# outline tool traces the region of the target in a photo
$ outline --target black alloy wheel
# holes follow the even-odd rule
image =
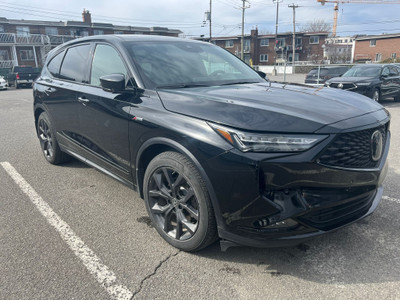
[[[151,161],[146,171],[144,181],[144,191],[146,203],[146,207],[153,224],[162,237],[173,246],[185,251],[195,251],[205,247],[214,241],[216,236],[216,228],[214,215],[212,207],[205,184],[193,163],[184,156],[178,153],[172,152],[166,152],[159,155]]]
[[[46,112],[42,112],[38,119],[37,128],[37,134],[39,138],[42,151],[47,161],[52,164],[59,164],[66,161],[70,158],[66,153],[62,152],[55,137],[55,135],[48,116]]]

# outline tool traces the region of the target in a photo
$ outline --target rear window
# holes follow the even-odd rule
[[[320,73],[320,75],[324,75],[328,74],[328,72],[329,70],[325,68],[321,68],[320,71],[319,75]],[[310,71],[309,74],[310,75],[318,74],[318,70],[319,69],[314,69]]]
[[[36,72],[34,68],[32,67],[14,67],[14,72],[19,73],[31,73]]]
[[[60,78],[65,79],[72,81],[79,82],[85,82],[86,75],[88,70],[87,65],[89,58],[90,50],[91,46],[88,44],[86,45],[82,45],[73,47],[68,49],[62,64],[60,74]]]

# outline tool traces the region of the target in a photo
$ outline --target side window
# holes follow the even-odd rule
[[[47,66],[48,71],[50,72],[52,76],[57,77],[59,77],[59,74],[61,63],[65,53],[65,51],[62,51],[62,52],[58,54],[51,60]]]
[[[106,45],[98,44],[96,48],[93,60],[91,74],[90,84],[96,86],[100,86],[100,77],[106,75],[113,74],[117,73],[125,75],[125,78],[127,78],[127,71],[123,62],[121,58],[115,49],[110,46]]]
[[[390,76],[398,76],[398,72],[396,68],[392,66],[390,68]]]
[[[386,76],[390,75],[389,74],[389,68],[388,67],[384,67],[383,71],[382,71],[381,75]]]
[[[87,45],[76,46],[68,49],[61,67],[60,78],[61,78],[77,82],[85,82],[86,68],[89,57],[91,45],[87,44]]]

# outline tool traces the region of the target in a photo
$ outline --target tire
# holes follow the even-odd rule
[[[193,163],[186,157],[181,154],[174,152],[164,152],[155,157],[149,164],[144,175],[144,195],[146,208],[153,225],[161,236],[171,245],[183,251],[197,251],[209,245],[215,241],[217,237],[217,233],[215,217],[213,209],[205,183],[199,172]]]
[[[375,101],[379,103],[381,100],[381,94],[379,90],[380,89],[375,88],[375,90],[374,88],[371,94],[371,98]]]
[[[398,95],[395,97],[394,98],[395,103],[396,102],[400,102],[400,94]]]
[[[63,163],[69,160],[70,157],[65,153],[61,151],[55,136],[55,133],[49,118],[46,112],[42,112],[38,118],[37,129],[37,134],[39,138],[42,151],[46,160],[50,163],[56,165]]]

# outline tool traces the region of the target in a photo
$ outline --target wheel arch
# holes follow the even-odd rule
[[[193,162],[200,173],[206,185],[216,217],[217,224],[221,223],[218,217],[220,210],[217,202],[217,198],[210,180],[206,173],[204,169],[198,160],[191,152],[191,151],[176,141],[168,138],[161,137],[157,137],[148,140],[141,146],[137,154],[136,159],[136,176],[137,190],[140,196],[140,197],[144,199],[143,190],[143,183],[145,170],[152,159],[161,153],[167,151],[174,151],[186,156]]]
[[[38,121],[39,117],[42,113],[46,111],[45,108],[40,105],[35,105],[34,112],[35,125],[36,131],[37,132]]]

